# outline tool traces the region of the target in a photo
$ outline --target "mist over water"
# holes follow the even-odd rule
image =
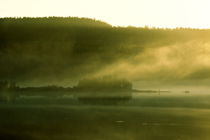
[[[78,140],[108,140],[155,140],[209,140],[210,122],[210,90],[209,86],[210,78],[210,31],[193,29],[168,29],[125,27],[113,27],[105,22],[84,18],[72,18],[51,17],[47,18],[0,18],[0,121],[0,139],[5,140]]]
[[[144,93],[139,94],[135,94],[132,100],[124,104],[104,105],[83,104],[71,98],[65,97],[58,99],[51,99],[44,97],[36,98],[32,97],[28,98],[19,98],[15,104],[1,104],[0,109],[2,115],[0,117],[1,118],[0,137],[9,139],[14,138],[19,140],[26,139],[33,139],[37,140],[48,139],[79,139],[77,140],[86,139],[107,139],[116,140],[121,139],[128,140],[132,139],[136,140],[140,138],[147,140],[158,139],[175,139],[197,140],[199,139],[206,140],[210,137],[209,132],[209,119],[210,111],[209,113],[210,103],[209,105],[210,95],[202,95],[194,94],[190,95],[181,93],[177,94],[168,93],[166,94],[151,93],[153,94]]]

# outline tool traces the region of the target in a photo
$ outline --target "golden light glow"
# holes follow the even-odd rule
[[[105,21],[115,26],[143,26],[147,25],[151,27],[166,27],[171,28],[180,27],[203,28],[210,28],[210,21],[209,17],[210,9],[210,0],[1,0],[0,9],[0,17],[20,17],[27,16],[31,17],[44,16],[69,16],[88,17],[97,19]]]

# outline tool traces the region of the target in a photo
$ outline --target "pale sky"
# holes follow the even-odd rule
[[[141,26],[141,27],[146,25],[152,27],[165,27],[169,28],[180,27],[203,28],[210,28],[210,0],[0,0],[0,17],[32,17],[55,16],[69,16],[86,17],[93,18],[104,21],[115,26]]]

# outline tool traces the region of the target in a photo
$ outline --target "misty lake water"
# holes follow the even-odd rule
[[[89,103],[84,104],[72,97],[47,98],[45,97],[19,97],[15,103],[0,103],[0,138],[3,140],[79,140],[142,140],[210,140],[210,94],[206,93],[192,93],[186,94],[182,92],[179,93],[134,93],[132,99],[124,103],[104,105],[88,104]]]

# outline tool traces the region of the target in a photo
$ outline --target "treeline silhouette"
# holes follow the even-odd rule
[[[104,92],[107,97],[113,96],[115,95],[116,96],[116,92],[121,94],[119,94],[117,94],[117,98],[120,95],[122,96],[126,94],[122,94],[127,92],[126,96],[131,96],[131,92],[133,91],[132,87],[132,83],[125,79],[124,79],[104,77],[100,78],[84,79],[78,82],[77,86],[71,87],[65,87],[54,85],[43,86],[35,87],[21,87],[16,84],[16,82],[8,81],[0,81],[0,101],[3,100],[7,100],[7,98],[13,97],[13,100],[19,96],[41,96],[54,97],[58,97],[66,95],[73,95],[73,94],[77,95],[81,93],[85,94],[82,96],[87,96],[88,94],[86,93],[95,93],[90,96],[92,96],[95,94],[97,96],[102,94],[102,96]]]
[[[179,29],[169,29],[147,28],[125,27],[114,27],[104,22],[92,19],[71,17],[66,18],[62,17],[48,17],[44,18],[0,18],[0,80],[14,80],[21,81],[37,79],[40,81],[44,79],[47,81],[60,80],[67,77],[80,79],[82,77],[100,70],[107,66],[115,63],[121,60],[128,60],[140,53],[144,52],[145,48],[152,47],[156,47],[160,46],[188,40],[192,40],[195,38],[208,38],[210,32],[207,30]]]
[[[97,92],[95,93],[102,92],[132,92],[132,83],[130,82],[126,79],[113,78],[107,77],[103,77],[101,78],[96,78],[86,79],[80,80],[78,84],[75,88],[77,91],[86,92]]]

